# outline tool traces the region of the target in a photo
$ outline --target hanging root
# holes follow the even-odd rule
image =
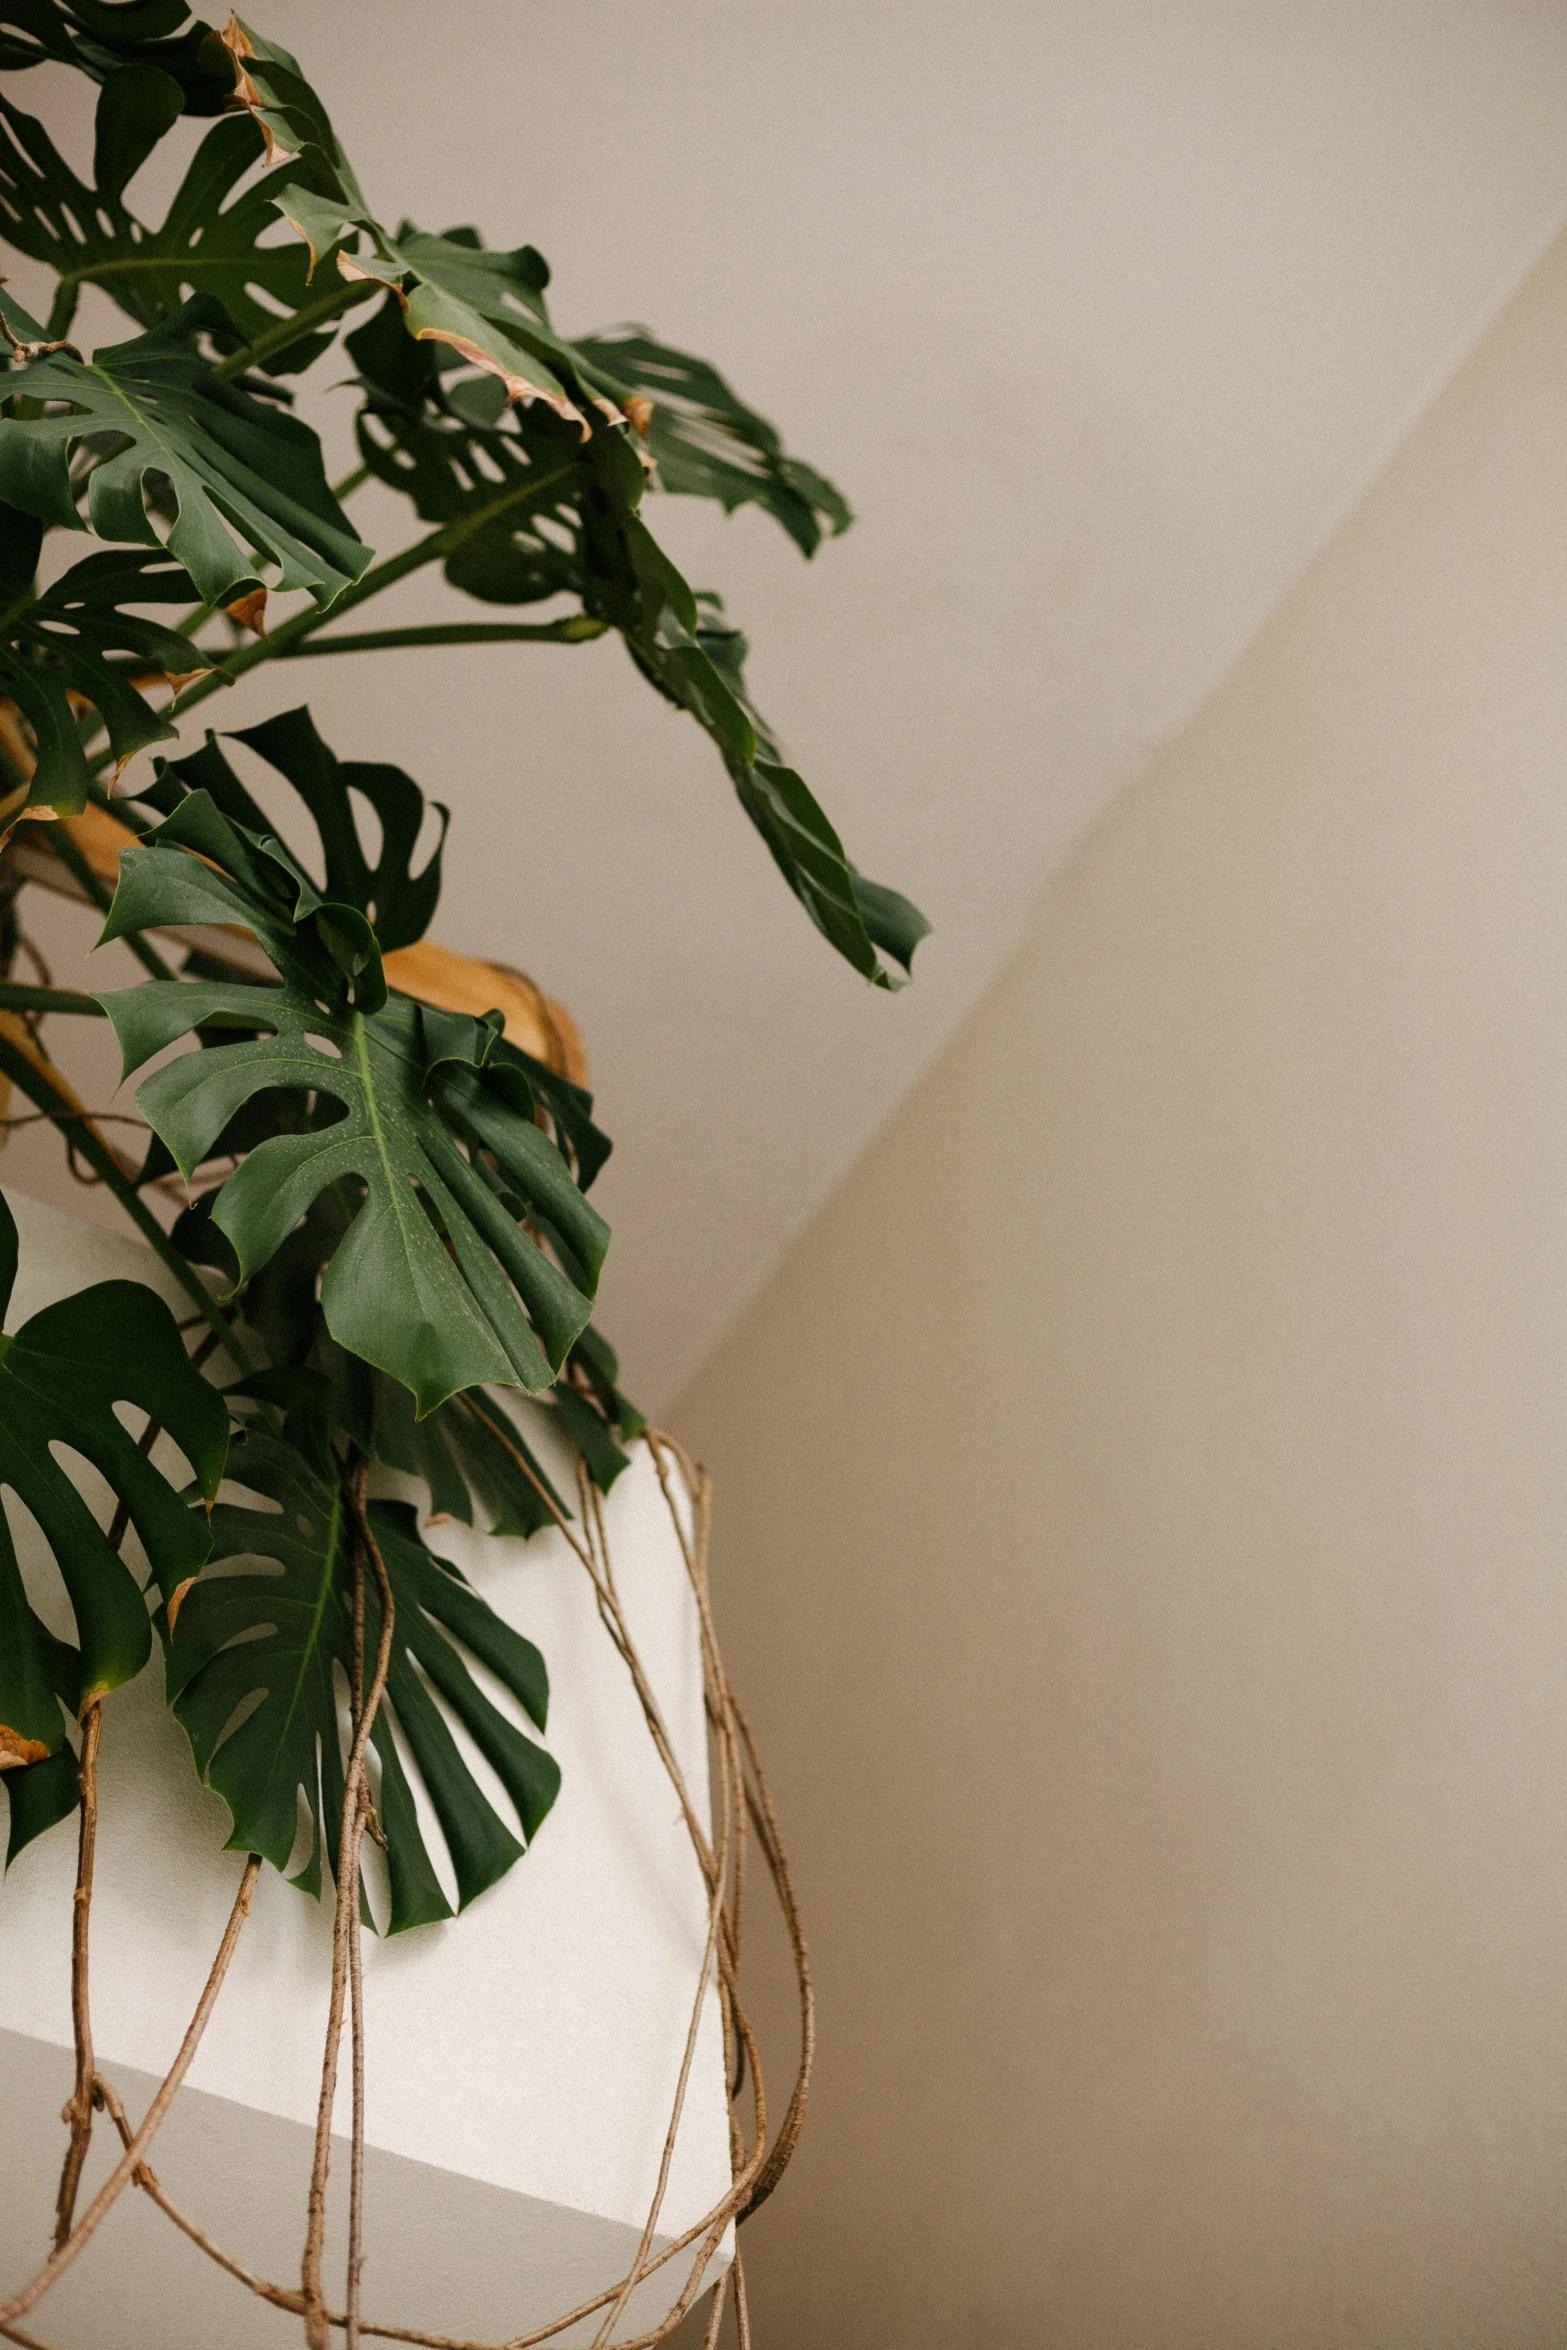
[[[620,1603],[599,1494],[579,1465],[580,1520],[568,1520],[498,1419],[473,1408],[527,1476],[591,1581],[600,1619],[629,1672],[646,1724],[677,1799],[707,1896],[704,1951],[653,2193],[635,2255],[623,2279],[546,2324],[498,2345],[365,2319],[359,2314],[363,2253],[364,2065],[359,1864],[363,1835],[381,1838],[367,1783],[367,1751],[390,1667],[394,1612],[389,1578],[366,1506],[367,1463],[358,1454],[339,1467],[352,1532],[353,1628],[350,1746],[340,1824],[331,1988],[299,2289],[257,2275],[218,2244],[169,2197],[144,2157],[195,2054],[249,1909],[261,1861],[249,1858],[218,1955],[178,2055],[139,2128],[133,2131],[117,2093],[96,2067],[92,2047],[87,1961],[97,1809],[98,1708],[90,1708],[83,1724],[82,1803],[72,1967],[77,2082],[65,2114],[71,2133],[58,2197],[55,2250],[30,2282],[0,2308],[0,2341],[50,2350],[18,2324],[76,2256],[126,2185],[134,2184],[207,2256],[252,2294],[302,2319],[307,2350],[327,2350],[335,2329],[354,2350],[364,2336],[437,2350],[539,2350],[570,2328],[598,2316],[593,2350],[651,2350],[674,2331],[698,2299],[727,2230],[754,2211],[777,2184],[799,2139],[815,2049],[814,1990],[799,1906],[755,1738],[724,1670],[708,1590],[711,1483],[671,1437],[651,1429],[646,1434],[697,1608],[718,1817],[716,1834],[705,1830]],[[753,1834],[778,1901],[795,1967],[800,2013],[800,2055],[789,2101],[770,2143],[760,2056],[739,1992],[748,1839]],[[707,1999],[717,1986],[731,2104],[731,2186],[700,2220],[657,2251],[653,2250]],[[343,2311],[328,2306],[321,2276],[331,2133],[345,2005],[350,2009],[353,2100],[348,2258]],[[614,2333],[638,2287],[685,2254],[691,2258],[671,2308],[654,2329],[616,2342]],[[122,2160],[79,2223],[72,2216],[95,2109],[106,2111],[122,2142]],[[751,2350],[751,2322],[739,2251],[713,2293],[704,2350],[714,2350],[731,2299],[740,2350]],[[364,1686],[367,1565],[374,1573],[381,1624],[369,1687]],[[688,1529],[672,1471],[677,1471],[689,1502]]]

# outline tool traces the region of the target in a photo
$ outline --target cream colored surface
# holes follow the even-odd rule
[[[686,1394],[675,1420],[718,1474],[720,1604],[795,1848],[824,2002],[821,2087],[795,2176],[744,2240],[770,2350],[1318,2350],[1545,2350],[1567,2339],[1567,1619],[1567,246],[1558,245],[1196,724],[1118,805],[1045,899],[1032,939]]]

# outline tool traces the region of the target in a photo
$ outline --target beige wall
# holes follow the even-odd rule
[[[692,1386],[673,1419],[718,1473],[720,1603],[796,1847],[823,1995],[822,2080],[798,2169],[750,2237],[768,2350],[1315,2350],[1315,2345],[1540,2350],[1567,2340],[1567,2016],[1563,1542],[1567,1513],[1567,244],[1556,249],[1192,730],[1125,796],[1042,906],[1032,941]]]

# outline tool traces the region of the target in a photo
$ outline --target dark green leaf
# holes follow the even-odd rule
[[[612,1142],[593,1121],[593,1095],[502,1038],[497,1041],[491,1058],[496,1066],[515,1066],[523,1073],[533,1094],[552,1118],[558,1142],[572,1163],[578,1183],[586,1192],[613,1151]]]
[[[646,1417],[619,1389],[620,1368],[615,1351],[599,1331],[591,1325],[580,1335],[570,1359],[571,1368],[580,1372],[588,1382],[608,1423],[616,1429],[625,1442],[630,1443],[640,1436],[648,1425]]]
[[[100,203],[117,204],[126,186],[182,112],[184,94],[176,80],[156,64],[141,63],[122,66],[107,76],[101,88],[95,119],[94,167],[95,195]],[[17,119],[7,106],[7,119]]]
[[[230,101],[234,85],[233,65],[212,27],[192,16],[182,0],[4,0],[0,7],[0,71],[18,71],[49,60],[70,65],[101,82],[128,66],[152,66],[173,79],[182,91],[185,112],[195,115],[215,115]]]
[[[713,498],[729,511],[754,502],[773,515],[807,557],[816,552],[824,522],[835,536],[846,530],[854,519],[842,495],[816,470],[787,455],[775,428],[738,398],[712,364],[659,343],[645,328],[632,327],[578,340],[574,348],[603,376],[617,383],[622,404],[637,398],[649,403],[646,425],[648,445],[657,465],[657,483],[667,492]]]
[[[244,97],[277,148],[300,161],[297,176],[276,197],[278,209],[306,242],[314,265],[346,245],[369,241],[352,259],[341,253],[338,272],[351,280],[386,287],[401,307],[409,335],[444,346],[499,379],[507,400],[547,406],[589,437],[593,413],[619,431],[629,430],[628,420],[587,362],[549,327],[542,297],[549,272],[531,246],[502,254],[484,251],[471,230],[440,237],[405,223],[395,234],[372,215],[322,104],[291,55],[247,25]]]
[[[907,900],[880,885],[865,883],[850,866],[836,831],[744,692],[742,669],[746,648],[743,636],[724,622],[717,597],[696,598],[640,523],[633,519],[624,530],[631,582],[619,581],[607,616],[621,627],[637,667],[672,701],[695,717],[719,750],[741,802],[786,880],[819,929],[850,963],[880,987],[903,985],[879,958],[878,945],[904,965],[929,926]],[[901,924],[889,918],[894,906],[904,912]]]
[[[579,1452],[596,1487],[606,1493],[623,1470],[630,1465],[628,1455],[616,1441],[596,1405],[567,1386],[559,1383],[552,1392],[550,1406],[561,1429]]]
[[[91,528],[101,537],[158,547],[148,497],[171,498],[175,509],[167,543],[207,602],[216,602],[252,582],[254,553],[278,563],[280,589],[304,588],[325,605],[364,570],[370,558],[326,485],[316,435],[280,409],[217,377],[196,343],[202,332],[233,333],[222,305],[201,294],[148,333],[81,361],[62,350],[25,362],[0,379],[0,394],[69,405],[72,413],[0,417],[0,497],[47,524],[83,529],[70,470],[73,453],[87,447],[96,457],[86,488]],[[0,294],[0,308],[22,336],[21,314]]]
[[[441,856],[450,813],[443,803],[433,803],[440,820],[440,837],[417,875],[411,863],[424,824],[426,804],[422,791],[402,770],[383,763],[340,762],[318,734],[307,709],[297,708],[232,735],[266,760],[290,784],[306,808],[319,840],[326,899],[354,908],[370,921],[382,950],[389,952],[422,938],[436,909],[441,885]],[[271,829],[265,816],[208,734],[204,749],[164,770],[189,790],[206,790],[230,821],[263,833]],[[354,793],[374,812],[380,833],[377,861],[372,865],[364,849],[354,812]]]
[[[830,822],[744,692],[745,638],[725,623],[718,598],[697,596],[647,531],[637,512],[641,475],[622,443],[599,434],[584,448],[556,419],[532,415],[505,428],[484,429],[434,408],[431,373],[417,403],[373,384],[359,423],[360,454],[380,479],[410,497],[422,519],[448,526],[447,576],[453,584],[488,601],[531,602],[562,593],[575,597],[586,614],[619,630],[639,668],[667,699],[693,716],[718,747],[742,805],[813,921],[854,967],[880,986],[902,985],[878,953],[879,947],[904,967],[928,925],[900,894],[856,875]],[[372,323],[349,340],[363,370],[386,360]]]
[[[7,1770],[1,1780],[9,1799],[10,1817],[6,1862],[7,1869],[27,1845],[75,1812],[79,1800],[78,1760],[68,1744],[62,1744],[58,1751],[25,1768]]]
[[[247,1289],[246,1321],[261,1337],[273,1364],[299,1367],[269,1375],[319,1381],[326,1395],[325,1424],[346,1434],[370,1459],[424,1480],[434,1515],[524,1539],[572,1512],[502,1399],[485,1389],[459,1393],[418,1419],[408,1389],[339,1346],[326,1328],[316,1294],[321,1274],[348,1226],[335,1193],[325,1193]],[[594,1333],[584,1331],[569,1360],[580,1367],[589,1340],[614,1362]],[[212,1236],[229,1256],[227,1244],[215,1231]],[[197,1204],[208,1211],[215,1193]]]
[[[55,1752],[25,1767],[7,1769],[0,1781],[8,1791],[10,1822],[5,1865],[7,1869],[26,1846],[76,1810],[79,1794],[77,1757],[68,1743],[62,1743]],[[31,1615],[31,1634],[55,1697],[73,1722],[82,1702],[80,1651],[53,1635],[35,1613]]]
[[[75,1618],[80,1648],[78,1703],[84,1703],[130,1679],[148,1658],[150,1640],[146,1601],[53,1451],[56,1445],[91,1462],[126,1506],[165,1598],[200,1567],[210,1547],[204,1518],[183,1503],[115,1416],[115,1403],[131,1402],[155,1419],[179,1445],[209,1501],[223,1476],[228,1420],[222,1400],[191,1365],[169,1308],[141,1283],[99,1283],[38,1313],[16,1335],[0,1339],[0,1483],[17,1493],[51,1549]],[[33,1760],[58,1750],[64,1734],[55,1694],[58,1671],[25,1598],[14,1548],[0,1514],[0,1748]],[[15,1260],[14,1220],[0,1197],[0,1256]]]
[[[179,111],[179,88],[155,67],[133,67],[109,77],[99,101],[95,188],[81,182],[36,120],[0,99],[0,232],[12,246],[56,270],[62,283],[55,305],[55,330],[65,332],[82,284],[97,284],[137,323],[149,329],[177,314],[187,298],[201,292],[218,298],[235,332],[213,331],[232,348],[263,337],[276,346],[283,321],[307,307],[313,316],[323,305],[311,292],[309,254],[281,228],[275,204],[291,171],[281,168],[240,189],[263,150],[262,133],[245,114],[216,122],[193,157],[160,227],[150,227],[129,212],[122,191],[138,163],[137,147],[158,120],[158,85],[164,114]],[[306,323],[278,349],[277,368],[287,372],[307,366],[332,339],[335,325],[314,332]],[[334,275],[336,310],[356,298]]]
[[[231,1807],[234,1849],[260,1851],[282,1870],[294,1849],[301,1792],[314,1825],[312,1852],[296,1881],[313,1891],[321,1882],[323,1854],[334,1865],[344,1772],[334,1671],[351,1671],[352,1577],[346,1513],[340,1492],[297,1451],[263,1432],[236,1441],[231,1480],[277,1507],[266,1511],[221,1504],[213,1513],[214,1558],[271,1561],[271,1573],[206,1573],[185,1597],[168,1644],[168,1691],[204,1778]],[[374,1503],[370,1516],[395,1600],[393,1650],[386,1699],[372,1735],[381,1768],[377,1807],[388,1838],[392,1932],[451,1915],[420,1829],[402,1755],[410,1756],[426,1788],[451,1860],[461,1908],[505,1873],[537,1831],[559,1788],[559,1767],[482,1693],[460,1651],[464,1649],[493,1673],[542,1730],[549,1690],[542,1656],[419,1540],[410,1511]],[[448,1720],[461,1722],[499,1778],[516,1813],[519,1836],[494,1809],[463,1759]],[[366,1681],[381,1625],[374,1573],[366,1564]],[[230,1725],[246,1703],[254,1707],[231,1733]]]
[[[595,1285],[609,1235],[534,1117],[533,1094],[510,1060],[490,1066],[497,1026],[376,993],[380,957],[362,915],[322,900],[278,843],[230,823],[204,791],[195,793],[142,845],[126,851],[105,938],[146,927],[231,921],[254,932],[282,976],[279,988],[201,982],[151,983],[101,998],[120,1036],[126,1074],[198,1027],[228,1026],[242,1040],[176,1058],[143,1083],[136,1100],[188,1180],[241,1106],[263,1088],[302,1088],[343,1105],[336,1124],[264,1140],[222,1187],[212,1213],[247,1276],[265,1264],[329,1186],[346,1201],[364,1195],[326,1269],[320,1301],[333,1337],[410,1388],[422,1415],[460,1389],[491,1382],[545,1388],[588,1318],[591,1302],[509,1213],[479,1165],[486,1156],[509,1193],[563,1237],[579,1279]],[[355,922],[372,962],[354,970]]]
[[[94,706],[107,727],[112,751],[121,764],[151,742],[177,734],[167,714],[153,709],[132,681],[159,682],[213,666],[214,656],[200,651],[172,629],[123,607],[146,603],[192,603],[195,594],[187,571],[163,551],[114,550],[83,559],[38,599],[12,606],[0,646],[0,689],[15,702],[33,730],[39,754],[29,800],[70,814],[84,807],[91,772],[68,694],[79,694]],[[0,508],[0,536],[39,527],[11,509]],[[112,654],[130,657],[115,664]]]
[[[574,1514],[517,1424],[515,1416],[487,1391],[472,1391],[453,1397],[420,1422],[413,1419],[404,1390],[372,1373],[372,1418],[367,1434],[377,1460],[423,1479],[429,1490],[432,1514],[468,1525],[482,1525],[495,1534],[527,1538],[556,1522],[555,1511],[568,1520]]]

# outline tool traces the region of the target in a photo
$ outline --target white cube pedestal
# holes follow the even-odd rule
[[[460,1919],[364,1947],[367,2048],[366,2318],[503,2343],[610,2285],[628,2268],[651,2199],[703,1957],[706,1903],[687,1834],[625,1669],[599,1622],[588,1578],[559,1535],[496,1540],[448,1524],[429,1537],[546,1656],[552,1686],[548,1742],[563,1771],[562,1792],[527,1856]],[[148,2158],[172,2197],[238,2259],[289,2287],[297,2284],[330,1965],[330,1913],[264,1869],[231,1972],[189,2077]],[[227,1810],[199,1786],[184,1735],[162,1705],[158,1663],[104,1705],[91,1993],[98,2061],[137,2120],[178,2046],[224,1928],[242,1863],[223,1849]],[[0,2300],[46,2255],[72,2070],[68,1954],[76,1842],[69,1822],[28,1848],[0,1887]],[[26,2323],[59,2350],[257,2350],[300,2340],[300,2325],[227,2278],[135,2190],[128,2190],[96,2238]],[[696,1613],[653,1463],[641,1447],[605,1505],[621,1598],[699,1810],[708,1794]],[[105,1277],[140,1277],[175,1303],[179,1294],[148,1248],[11,1193],[23,1253],[9,1327],[54,1298]],[[721,2199],[730,2175],[719,2005],[710,1987],[656,2242],[666,2244]],[[41,1613],[68,1632],[35,1529],[7,1494],[13,1532]],[[616,2334],[644,2331],[668,2310],[689,2268],[684,2253],[640,2287]],[[334,2142],[328,2295],[340,2307],[348,2142]],[[106,2174],[119,2145],[101,2116],[81,2203]],[[591,2342],[598,2318],[556,2339]],[[347,2035],[337,2128],[347,2121]]]

